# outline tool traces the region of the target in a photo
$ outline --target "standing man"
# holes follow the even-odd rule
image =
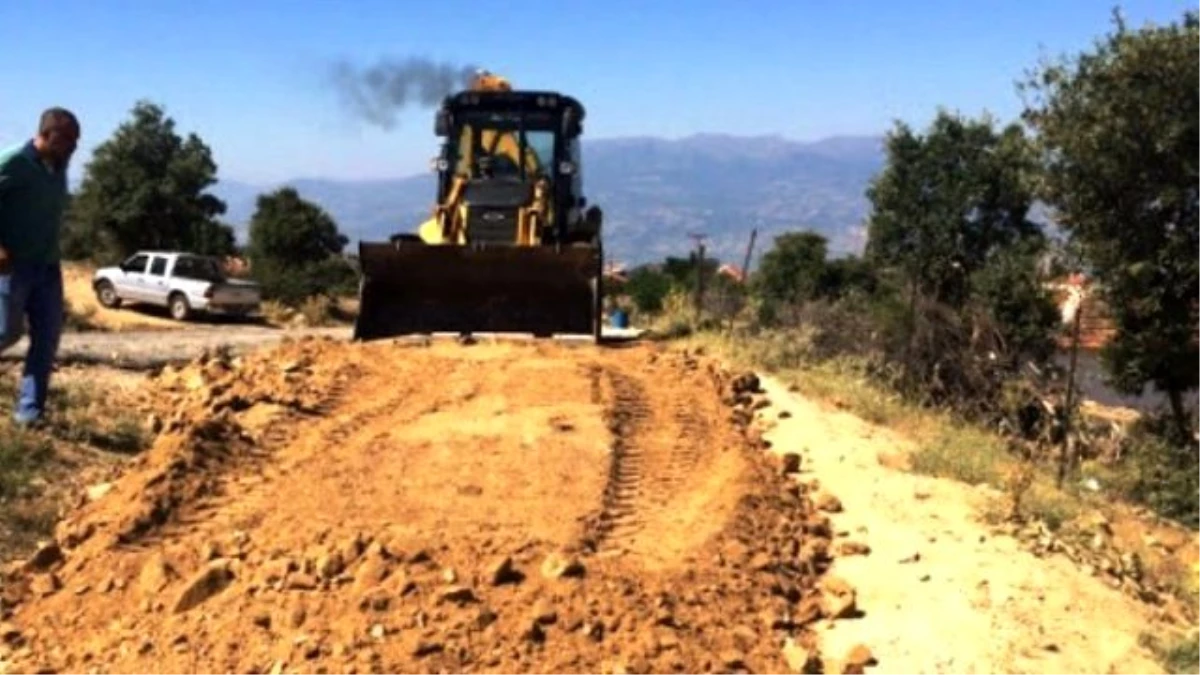
[[[60,261],[60,240],[61,224],[68,197],[66,171],[80,136],[80,127],[76,117],[66,109],[56,107],[43,111],[36,136],[23,144],[0,153],[0,351],[8,349],[22,337],[27,320],[30,340],[14,414],[16,423],[26,425],[39,421],[45,413],[48,385],[58,347],[64,316],[63,282]]]

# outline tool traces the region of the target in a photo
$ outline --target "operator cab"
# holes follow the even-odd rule
[[[441,154],[435,161],[438,174],[438,200],[445,201],[457,178],[466,180],[464,195],[469,203],[494,208],[512,208],[532,201],[535,190],[545,191],[552,214],[564,214],[565,218],[551,217],[550,229],[543,235],[551,241],[590,240],[582,211],[585,205],[579,168],[583,107],[573,98],[552,92],[502,91],[464,91],[446,98],[436,115],[435,133],[444,140]],[[590,219],[598,221],[598,212]]]

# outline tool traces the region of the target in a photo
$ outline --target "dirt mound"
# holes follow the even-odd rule
[[[615,350],[540,344],[445,345],[345,344],[308,339],[237,360],[217,354],[158,376],[146,396],[158,408],[163,432],[152,451],[104,497],[84,506],[60,525],[56,541],[5,574],[0,654],[11,670],[311,672],[318,671],[775,671],[820,664],[809,626],[823,617],[855,616],[854,589],[821,575],[829,562],[830,525],[802,486],[784,474],[796,468],[769,458],[749,421],[756,381],[731,375],[699,357],[643,346]]]

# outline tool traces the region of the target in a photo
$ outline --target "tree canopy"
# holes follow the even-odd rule
[[[898,268],[916,292],[925,297],[958,307],[966,300],[969,279],[997,249],[1023,239],[1042,236],[1039,226],[1028,219],[1037,167],[1028,140],[1021,128],[1014,123],[997,132],[991,119],[971,120],[940,110],[924,135],[918,135],[907,125],[899,122],[886,138],[887,165],[866,190],[873,209],[869,217],[866,256],[873,264]]]
[[[768,302],[792,305],[817,297],[824,277],[827,252],[827,239],[819,233],[807,231],[785,233],[774,237],[774,246],[762,256],[758,273],[755,278],[757,292]]]
[[[265,296],[294,303],[310,296],[343,290],[354,277],[354,271],[340,255],[349,240],[339,230],[333,218],[319,206],[302,198],[293,187],[285,187],[259,196],[250,224],[247,251],[254,277],[264,285]]]
[[[182,138],[176,131],[174,120],[158,105],[141,100],[132,108],[131,117],[95,149],[78,193],[72,198],[64,235],[64,249],[69,257],[121,257],[143,248],[180,249],[202,254],[221,255],[233,252],[235,240],[232,228],[216,220],[226,209],[224,202],[205,191],[216,183],[217,167],[209,147],[193,132]]]
[[[643,265],[636,268],[629,273],[628,280],[624,285],[624,290],[630,297],[636,308],[641,312],[654,313],[662,310],[664,301],[672,288],[672,277],[661,271],[647,265]]]
[[[1092,50],[1045,64],[1021,84],[1033,97],[1024,116],[1036,131],[1046,170],[1041,192],[1062,228],[1079,244],[1087,265],[1100,282],[1112,311],[1118,333],[1104,352],[1116,387],[1136,395],[1150,382],[1169,394],[1180,431],[1187,435],[1180,393],[1197,387],[1200,365],[1197,343],[1197,299],[1200,292],[1198,189],[1197,149],[1200,144],[1200,52],[1197,13],[1189,10],[1178,23],[1130,31],[1118,13],[1114,18],[1115,30],[1096,42]]]

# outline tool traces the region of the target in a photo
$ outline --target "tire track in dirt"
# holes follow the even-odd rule
[[[713,436],[712,426],[695,402],[684,396],[663,396],[670,389],[654,384],[679,375],[655,366],[640,370],[608,364],[592,370],[599,387],[611,437],[611,457],[609,473],[600,508],[585,531],[584,546],[599,557],[634,555],[650,566],[667,565],[680,561],[732,512],[735,500],[729,498],[730,485],[736,484],[743,466],[735,454],[722,455],[723,443]],[[713,470],[710,475],[696,473],[703,460]]]
[[[667,474],[671,488],[677,487],[679,480],[689,475],[698,468],[702,454],[701,446],[711,435],[706,420],[694,410],[687,401],[676,400],[673,419],[679,430],[676,451],[671,454],[672,465]]]
[[[644,391],[634,379],[612,370],[600,369],[602,397],[604,383],[611,388],[612,401],[606,413],[612,438],[610,467],[590,548],[601,554],[618,554],[624,551],[623,545],[645,524],[641,518],[645,492],[643,464],[648,462],[644,445],[640,438],[651,415]],[[658,467],[645,467],[650,470]]]

